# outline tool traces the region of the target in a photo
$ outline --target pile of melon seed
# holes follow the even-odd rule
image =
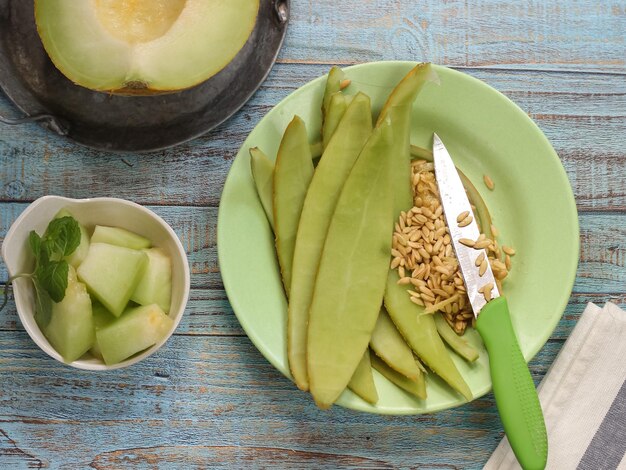
[[[397,269],[399,276],[398,284],[410,287],[407,291],[412,302],[425,308],[425,314],[441,311],[445,319],[457,334],[463,334],[469,323],[474,326],[475,318],[467,294],[466,289],[452,243],[449,230],[446,224],[432,162],[418,159],[412,162],[412,174],[413,206],[409,211],[401,213],[396,223],[393,236],[391,269]],[[494,239],[489,238],[483,233],[475,240],[462,240],[469,246],[486,250],[487,260],[481,257],[477,261],[477,265],[484,273],[487,261],[491,266],[499,292],[502,292],[502,282],[507,276],[511,268],[511,257],[516,253],[512,248],[499,245],[497,241],[498,231],[492,224],[491,229]],[[473,216],[469,214],[463,214],[462,220],[458,220],[460,226],[469,224]],[[490,179],[488,185],[486,176],[485,182],[489,189],[493,190],[494,186]],[[492,286],[483,293],[488,301]]]

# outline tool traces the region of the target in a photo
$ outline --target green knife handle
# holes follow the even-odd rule
[[[522,468],[526,470],[544,469],[547,461],[547,435],[543,416],[537,393],[525,360],[519,348],[511,322],[506,298],[500,297],[487,303],[478,316],[476,327],[482,338],[488,351],[493,389],[500,417],[509,442]]]

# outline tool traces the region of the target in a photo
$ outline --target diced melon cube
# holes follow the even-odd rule
[[[99,329],[96,333],[97,341],[106,365],[116,364],[143,350],[147,349],[165,338],[171,329],[174,321],[166,315],[157,304],[147,305],[130,309],[122,314],[122,316],[109,325]]]
[[[75,268],[77,268],[86,256],[89,249],[90,241],[89,234],[87,230],[83,225],[79,223],[79,226],[81,234],[81,238],[79,246],[68,256],[67,255],[66,259],[68,263]],[[55,218],[72,217],[75,219],[71,213],[66,209],[62,209],[56,214]]]
[[[69,266],[68,283],[63,301],[57,303],[53,302],[50,321],[43,332],[50,343],[66,362],[71,362],[79,358],[90,349],[93,344],[95,337],[91,301],[85,285],[77,280],[74,268]]]
[[[89,290],[113,315],[118,316],[122,313],[142,277],[147,261],[147,256],[144,252],[103,243],[93,243],[93,238],[87,256],[78,269],[78,278],[86,284]]]
[[[95,333],[100,329],[110,324],[116,320],[116,317],[111,314],[100,302],[94,301],[92,304],[92,310],[94,325],[94,335],[95,339],[93,345],[89,351],[92,355],[101,359],[102,359],[101,351]]]
[[[165,313],[169,313],[171,300],[172,279],[171,270],[171,261],[164,251],[158,248],[144,250],[148,257],[148,264],[144,272],[143,276],[130,300],[131,300],[141,305],[158,304]]]
[[[93,243],[105,243],[132,249],[138,250],[150,248],[151,244],[150,240],[132,232],[121,228],[96,225],[91,241]]]

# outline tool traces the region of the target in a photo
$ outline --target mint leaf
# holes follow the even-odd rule
[[[58,260],[73,253],[80,243],[81,235],[79,224],[73,217],[63,217],[51,221],[46,230],[43,237],[43,246],[51,260]]]
[[[34,285],[36,297],[36,310],[35,317],[38,324],[46,326],[50,318],[52,301],[59,302],[63,300],[68,283],[69,264],[62,259],[74,252],[81,242],[81,230],[77,221],[70,216],[51,220],[42,238],[34,231],[29,232],[28,244],[35,257],[35,269],[33,273],[19,273],[10,278],[4,286],[4,298],[0,305],[0,312],[7,305],[9,293],[9,287],[14,279],[22,277],[30,278]]]
[[[59,261],[51,261],[41,267],[38,273],[36,273],[38,282],[48,293],[54,302],[59,302],[63,300],[68,283],[68,278],[69,266],[67,262],[63,260]]]
[[[51,319],[52,305],[52,300],[47,292],[39,283],[36,279],[33,279],[33,283],[35,290],[35,313],[34,317],[36,322],[42,331],[47,327]]]
[[[36,259],[39,255],[41,247],[41,238],[34,230],[29,233],[29,235],[28,242],[32,252]]]

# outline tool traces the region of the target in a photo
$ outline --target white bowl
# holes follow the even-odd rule
[[[32,272],[34,259],[28,246],[28,234],[33,230],[40,234],[44,232],[48,224],[60,209],[65,208],[82,224],[89,229],[98,224],[120,227],[131,231],[150,239],[154,246],[161,248],[170,256],[172,263],[172,297],[169,315],[174,321],[171,329],[164,339],[141,353],[114,365],[107,365],[101,360],[88,353],[79,359],[67,364],[73,367],[88,370],[111,370],[126,367],[141,361],[161,348],[177,327],[183,315],[189,294],[190,286],[190,275],[186,253],[177,235],[167,223],[152,211],[133,202],[115,198],[99,198],[78,200],[55,196],[44,196],[31,203],[12,225],[4,240],[1,253],[10,276],[23,272]],[[59,361],[65,363],[60,355],[50,344],[41,331],[34,318],[34,289],[29,279],[19,278],[13,284],[13,293],[19,318],[25,329],[36,344],[50,356]]]

